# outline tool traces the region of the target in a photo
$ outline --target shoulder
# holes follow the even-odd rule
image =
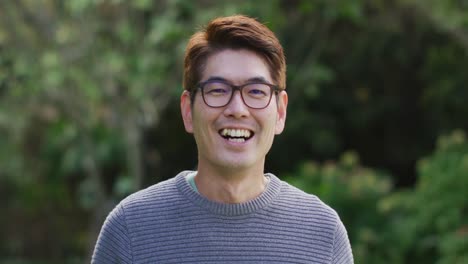
[[[281,207],[281,210],[287,211],[309,219],[315,219],[320,222],[328,225],[335,226],[341,221],[336,211],[324,202],[318,197],[316,195],[307,193],[292,185],[284,181],[281,181],[281,190],[277,205]]]
[[[273,205],[266,212],[271,222],[287,223],[287,226],[282,225],[283,229],[292,227],[300,231],[302,236],[310,238],[308,242],[310,245],[320,247],[321,250],[327,251],[331,259],[333,259],[332,263],[352,263],[352,255],[348,237],[346,230],[337,212],[315,195],[307,193],[284,181],[280,181],[280,191],[278,196]]]
[[[118,221],[123,221],[140,218],[142,215],[146,215],[150,212],[154,213],[163,211],[168,207],[175,205],[185,200],[179,191],[177,185],[181,178],[183,178],[188,171],[184,171],[170,179],[163,181],[136,192],[128,196],[119,202],[107,217],[120,219]]]
[[[134,211],[138,211],[150,209],[154,209],[163,206],[165,206],[176,203],[184,199],[179,190],[180,185],[181,181],[189,171],[183,171],[174,177],[170,179],[163,181],[136,192],[130,195],[121,201],[118,206],[119,206],[128,213]]]
[[[322,212],[331,214],[336,215],[336,211],[330,207],[330,206],[323,202],[320,198],[313,194],[308,193],[282,180],[281,194],[281,198],[285,200],[285,201],[296,202],[297,206],[298,206],[302,209],[311,209],[318,210]]]

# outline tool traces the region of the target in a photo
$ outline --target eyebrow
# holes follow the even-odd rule
[[[269,83],[265,78],[260,76],[255,76],[257,77],[253,77],[246,80],[245,83],[251,83],[256,82]],[[204,82],[209,81],[220,81],[229,83],[233,83],[232,82],[225,78],[218,76],[211,76]]]

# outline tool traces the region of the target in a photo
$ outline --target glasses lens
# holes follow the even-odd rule
[[[231,96],[232,92],[232,88],[227,84],[220,82],[208,82],[210,83],[206,83],[203,87],[203,96],[206,104],[213,107],[218,107],[223,106],[227,104]]]
[[[265,84],[257,83],[259,84],[249,84],[244,87],[242,91],[242,93],[244,101],[249,107],[254,108],[263,108],[267,106],[271,98],[272,92],[272,91],[271,87]]]

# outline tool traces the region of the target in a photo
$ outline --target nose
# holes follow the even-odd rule
[[[241,96],[241,95],[240,91],[234,91],[233,97],[232,98],[228,105],[225,107],[224,114],[227,116],[238,118],[247,117],[250,113],[248,108],[245,104]]]

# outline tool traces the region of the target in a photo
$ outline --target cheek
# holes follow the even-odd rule
[[[272,112],[270,112],[263,117],[263,131],[269,135],[273,136],[275,133],[277,120],[277,116],[276,112],[270,113]]]
[[[200,140],[212,137],[211,129],[213,126],[213,120],[215,120],[213,116],[213,114],[208,111],[203,111],[203,109],[201,109],[196,111],[196,113],[193,117],[194,123],[193,121],[194,135],[196,140]]]

